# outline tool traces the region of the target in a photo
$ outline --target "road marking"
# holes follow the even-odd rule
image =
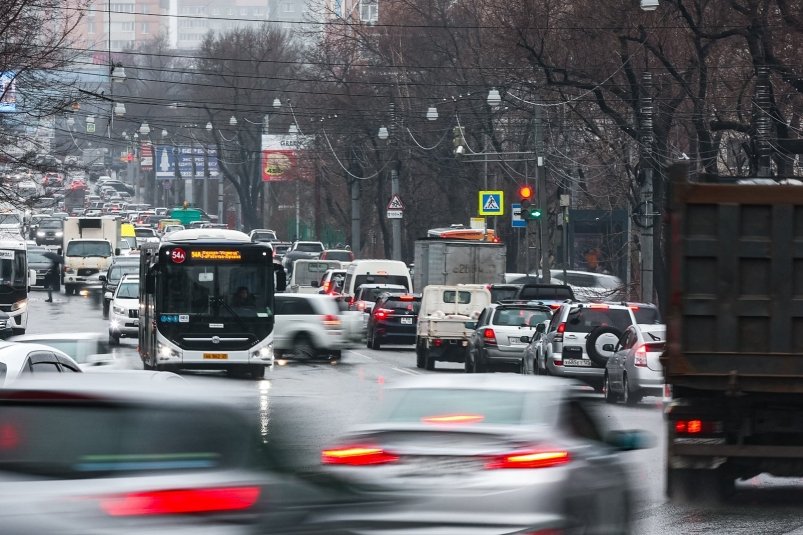
[[[366,360],[367,361],[375,361],[377,360],[369,356],[354,350],[350,350],[350,354],[353,355],[358,356]]]
[[[410,375],[420,375],[420,373],[416,371],[394,367],[392,369],[398,372]]]

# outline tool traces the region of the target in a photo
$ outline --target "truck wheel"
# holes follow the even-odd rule
[[[416,343],[416,364],[417,368],[422,369],[425,367],[425,355],[426,350],[423,346],[420,340]]]
[[[252,379],[256,380],[260,380],[264,378],[265,374],[265,365],[251,365],[249,370],[249,374]]]
[[[75,285],[70,284],[66,284],[64,285],[65,289],[65,295],[71,295],[76,292],[75,291]]]
[[[435,370],[435,359],[429,355],[429,351],[427,351],[425,355],[425,366],[426,370],[432,371]]]

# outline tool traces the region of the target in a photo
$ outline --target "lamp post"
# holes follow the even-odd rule
[[[270,227],[270,216],[271,214],[269,200],[269,188],[270,182],[268,181],[263,184],[263,226]],[[262,134],[263,138],[269,134],[270,113],[265,113],[263,121],[263,127]],[[273,100],[272,104],[274,111],[278,111],[282,105],[281,101],[278,97]],[[296,235],[300,240],[299,231],[299,214],[297,208],[296,219]],[[257,158],[261,161],[262,150],[265,144],[261,138],[260,149]],[[257,168],[259,173],[258,180],[262,180],[261,171],[262,163]],[[296,196],[298,199],[298,179],[296,179]]]
[[[394,218],[391,220],[392,242],[392,254],[391,258],[394,260],[401,260],[402,255],[401,248],[401,218]],[[395,160],[391,168],[391,191],[393,199],[399,195],[399,180],[397,163]],[[384,141],[390,139],[389,145],[392,145],[394,140],[391,137],[387,128],[383,126],[378,130],[378,138]],[[393,129],[395,121],[394,105],[391,102],[391,129]],[[392,157],[396,159],[395,153]]]

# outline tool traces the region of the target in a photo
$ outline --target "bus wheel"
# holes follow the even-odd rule
[[[260,380],[264,378],[265,374],[265,365],[251,365],[249,372],[251,378],[255,380]]]

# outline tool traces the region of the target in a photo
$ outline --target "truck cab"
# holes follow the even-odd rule
[[[102,285],[100,274],[106,272],[114,257],[120,253],[119,244],[121,232],[121,223],[119,218],[109,217],[99,218],[66,218],[64,229],[64,283],[66,295],[77,294],[83,290],[92,290],[101,291]]]

